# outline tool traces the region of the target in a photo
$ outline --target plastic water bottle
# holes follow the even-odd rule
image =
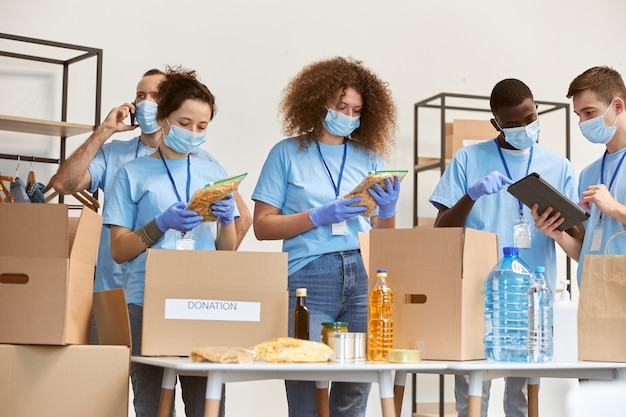
[[[553,351],[553,297],[552,293],[546,282],[544,277],[545,269],[542,265],[534,268],[535,280],[529,289],[527,294],[528,304],[528,349],[529,361],[535,363],[540,363],[551,362]]]
[[[369,294],[369,313],[367,342],[368,360],[373,361],[388,361],[388,350],[393,347],[393,326],[392,311],[394,298],[393,293],[387,285],[386,279],[387,275],[387,271],[380,268],[377,272],[377,282],[375,286]]]
[[[530,269],[519,257],[519,247],[503,247],[504,256],[490,272],[485,281],[485,307],[484,336],[485,354],[488,359],[499,361],[528,362],[528,312],[527,293],[533,279],[533,274]]]
[[[562,282],[563,289],[561,293],[561,297],[555,301],[553,315],[553,333],[554,337],[553,346],[553,363],[574,362],[578,362],[578,336],[577,329],[578,325],[577,320],[577,304],[570,299],[570,294],[567,290],[567,282]]]

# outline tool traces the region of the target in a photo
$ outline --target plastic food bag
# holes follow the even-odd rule
[[[386,192],[386,178],[390,178],[393,184],[394,176],[398,176],[402,182],[402,180],[408,172],[408,170],[384,170],[380,171],[375,171],[369,172],[366,178],[349,193],[342,198],[346,199],[354,197],[360,197],[362,201],[353,205],[365,205],[368,209],[361,215],[365,217],[370,217],[372,216],[377,205],[376,201],[371,196],[368,191],[374,184],[379,184]]]
[[[186,208],[195,211],[205,219],[202,221],[217,221],[217,217],[213,215],[210,206],[215,202],[223,198],[230,193],[236,190],[239,185],[247,175],[247,173],[226,178],[209,183],[202,188],[195,191],[193,196]]]

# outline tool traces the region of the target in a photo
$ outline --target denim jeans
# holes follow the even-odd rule
[[[135,417],[153,417],[157,415],[164,368],[131,362],[130,373],[133,388]],[[203,377],[179,376],[182,390],[182,398],[185,405],[185,416],[190,417],[203,417],[204,414],[207,378]],[[140,305],[128,304],[132,341],[132,356],[140,356],[141,345],[142,317],[143,309]],[[225,417],[225,390],[223,385],[219,417]],[[172,404],[171,417],[175,416],[174,404]]]
[[[514,377],[505,377],[505,388],[503,400],[503,406],[506,417],[527,417],[527,409],[526,388],[527,382],[526,378]],[[468,413],[468,383],[465,377],[461,375],[455,375],[455,388],[456,410],[459,417],[467,417]],[[488,405],[490,396],[491,380],[483,381],[481,407],[481,417],[487,417]]]
[[[367,332],[368,290],[367,277],[360,252],[355,250],[325,254],[289,276],[288,284],[289,290],[289,335],[292,336],[292,312],[295,306],[295,288],[307,288],[307,304],[310,320],[310,340],[321,341],[321,322],[346,321],[350,332]],[[331,417],[364,417],[371,383],[359,383],[331,382],[330,389],[329,405]],[[289,413],[289,417],[317,417],[316,387],[314,382],[300,381],[285,381]]]

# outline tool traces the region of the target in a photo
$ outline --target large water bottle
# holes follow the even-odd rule
[[[535,278],[527,293],[528,305],[528,349],[529,361],[535,363],[541,363],[550,362],[553,354],[553,295],[545,280],[545,269],[542,265],[534,268]]]
[[[503,247],[504,256],[490,272],[485,281],[485,308],[484,335],[485,354],[488,359],[499,361],[528,362],[528,315],[527,292],[532,282],[533,274],[530,269],[519,257],[519,247]]]

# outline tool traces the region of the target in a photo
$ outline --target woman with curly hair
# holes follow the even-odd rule
[[[384,169],[383,159],[393,145],[396,125],[396,109],[388,86],[358,60],[337,57],[312,63],[305,67],[292,79],[284,90],[280,110],[283,116],[283,131],[290,137],[276,144],[267,157],[252,197],[255,202],[253,225],[258,240],[283,240],[283,249],[288,255],[289,312],[295,307],[295,288],[307,288],[307,304],[310,316],[310,339],[320,341],[321,322],[347,322],[350,332],[367,332],[368,282],[359,247],[357,232],[368,232],[372,228],[395,228],[396,203],[400,192],[400,178],[388,179],[384,189],[377,184],[368,190],[378,205],[372,218],[362,216],[366,209],[359,197],[342,199],[372,171]],[[330,416],[364,416],[370,388],[368,383],[338,383],[332,383],[329,401]],[[286,381],[289,416],[317,416],[316,391],[314,382]],[[289,334],[293,335],[291,318]]]

